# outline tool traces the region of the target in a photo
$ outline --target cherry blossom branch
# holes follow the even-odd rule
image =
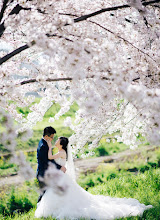
[[[71,81],[74,79],[70,77],[65,77],[67,78],[63,77],[65,78],[59,78],[53,79],[49,78],[44,81],[41,80],[40,82],[40,80],[32,79],[25,80],[21,82],[16,84],[15,86],[19,86],[29,84],[31,83],[50,82],[66,81]],[[89,77],[85,77],[88,79],[92,79],[96,76],[93,75]],[[101,79],[106,80],[110,80],[109,78],[105,77],[101,77]],[[140,77],[138,77],[132,80],[134,82],[140,79]],[[0,96],[4,96],[5,95],[4,93],[0,93]],[[149,75],[145,77],[150,77],[153,75],[149,74],[151,75]],[[0,89],[3,89],[4,86],[3,85]]]
[[[143,110],[142,108],[136,115],[127,122],[123,125],[126,125],[128,124],[135,119],[138,115],[140,115]]]
[[[17,4],[9,14],[10,15],[17,14],[22,10],[31,10],[31,8],[25,8],[18,4]]]
[[[123,104],[123,108],[121,113],[119,115],[119,111],[118,114],[116,113],[114,118],[109,125],[105,130],[108,131],[108,130],[113,124],[117,119],[119,116],[119,120],[120,119],[123,117],[125,108],[129,105],[130,102],[128,101],[124,106]],[[99,139],[99,142],[100,140],[103,136],[105,134],[102,134]],[[83,148],[85,146],[84,144]]]
[[[5,10],[7,7],[8,0],[4,0],[2,8],[0,14],[0,21],[1,23]]]
[[[65,81],[71,81],[74,79],[71,77],[66,77],[62,78],[55,78],[53,79],[49,78],[45,80],[43,81],[45,82],[50,82]],[[28,84],[32,83],[36,83],[41,82],[44,80],[38,80],[34,78],[35,79],[31,79],[25,80],[21,82],[16,84],[15,86],[19,86]],[[96,76],[92,75],[94,76],[86,77],[86,79],[92,79]],[[110,79],[106,77],[101,77],[101,79],[108,80]]]
[[[129,44],[140,52],[147,56],[151,59],[156,63],[157,63],[156,60],[153,59],[150,55],[146,53],[142,50],[137,47],[133,44],[124,38],[118,35],[112,31],[105,27],[101,25],[96,22],[92,21],[88,21],[90,22],[97,25],[107,31],[111,33],[118,38]]]
[[[65,81],[71,81],[74,79],[71,77],[65,77],[63,78],[53,78],[55,79],[48,78],[44,81],[46,82],[50,82]],[[25,80],[21,82],[16,84],[16,86],[24,85],[32,83],[37,83],[35,82],[39,83],[37,82],[43,82],[40,80],[38,80],[34,78],[35,79],[31,79]],[[85,78],[87,79],[92,79],[96,76],[93,75],[91,76]],[[101,77],[101,79],[106,80],[110,80],[109,78],[105,77]],[[138,80],[141,78],[139,77],[136,78],[132,80],[133,82]],[[153,75],[149,74],[151,75],[149,75],[145,77],[150,77]]]
[[[0,22],[1,22],[5,11],[7,7],[8,0],[4,0],[2,8],[0,14]],[[0,24],[0,38],[2,35],[5,30],[4,22]]]
[[[71,81],[74,79],[71,77],[65,77],[63,78],[58,78],[54,79],[56,78],[53,79],[49,78],[44,81],[46,82],[50,82],[65,81]],[[38,82],[42,82],[40,80],[32,79],[28,79],[30,80],[26,80],[21,82],[15,85],[18,86],[28,84]],[[87,77],[85,78],[90,79],[94,78],[94,74],[93,76]],[[106,77],[102,77],[102,79],[108,80],[110,79]]]
[[[151,7],[155,7],[160,8],[160,5],[154,5]]]
[[[65,78],[61,78],[53,79],[49,78],[44,81],[46,82],[50,82],[65,81],[72,81],[73,79],[74,78],[67,77]],[[21,82],[17,84],[16,85],[16,86],[28,84],[38,82],[43,82],[41,80],[31,79],[27,80]]]
[[[8,60],[12,57],[16,55],[29,48],[29,46],[30,45],[26,44],[22,46],[13,51],[0,59],[0,65],[7,61]],[[32,47],[35,43],[35,41],[32,41],[31,44]]]
[[[74,41],[70,39],[61,35],[53,34],[46,34],[47,37],[55,37],[62,38],[68,41],[72,42]]]
[[[0,23],[0,38],[5,30],[4,21],[1,25]]]
[[[9,16],[15,14],[20,14],[18,13],[22,10],[31,10],[31,8],[25,8],[18,4],[12,9],[12,10],[9,14]],[[4,0],[4,1],[1,12],[0,13],[0,23],[1,21],[3,17],[4,12],[7,6],[8,0]],[[4,21],[2,24],[0,24],[0,38],[5,30]],[[45,14],[47,14],[41,10],[42,9],[38,9],[36,10],[40,13]]]
[[[120,114],[116,115],[116,116],[110,124],[106,129],[107,130],[110,128],[113,123],[117,120],[118,116],[119,116],[121,117],[119,119],[123,117],[125,108],[129,105],[130,102],[129,101],[124,105],[123,106],[123,113],[122,111],[121,116]]]
[[[96,22],[89,20],[89,22],[94,24],[100,27],[109,32],[118,38],[129,44],[140,52],[147,56],[151,59],[157,64],[156,60],[153,59],[150,55],[146,53],[142,50],[137,47],[133,44],[124,38],[118,35],[112,31],[105,27],[101,25]],[[79,17],[76,15],[72,14],[68,14],[60,13],[63,15],[73,16],[76,17],[74,16]]]
[[[33,40],[30,44],[30,46],[27,44],[24,45],[20,47],[8,54],[1,58],[0,59],[0,65],[2,64],[14,56],[18,54],[27,49],[36,44],[35,40],[34,42]],[[55,37],[62,38],[69,41],[74,42],[68,38],[61,36],[63,35],[51,34],[53,35],[49,34],[46,34],[47,37]]]
[[[122,5],[111,7],[105,8],[89,14],[85,15],[79,17],[74,19],[74,23],[76,23],[82,21],[83,21],[89,18],[100,14],[105,12],[119,10],[119,9],[130,8],[131,6],[127,4],[123,5]],[[152,0],[154,1],[144,2],[143,1],[142,5],[145,6],[156,3],[160,2],[160,0]],[[65,24],[65,26],[69,25],[70,24]]]
[[[112,11],[116,10],[130,7],[130,5],[121,5],[119,6],[111,7],[102,9],[93,13],[79,17],[74,19],[74,23],[76,23],[85,20],[90,17],[92,17],[105,12],[108,11]],[[2,64],[12,57],[16,55],[29,48],[28,44],[27,44],[23,46],[18,48],[5,56],[0,59],[0,65]],[[30,8],[24,8],[19,5],[16,5],[14,9],[12,10],[10,14],[18,14],[20,10],[24,9],[25,10],[30,10]],[[156,3],[160,2],[160,0],[154,0],[152,1],[141,3],[145,6],[155,3]],[[4,23],[0,25],[0,37],[5,29],[4,24]],[[145,53],[141,50],[138,48],[134,46],[136,48],[144,54],[148,56],[153,60],[149,55]],[[126,40],[123,38],[119,36],[119,38],[120,38],[131,44],[131,43]],[[35,43],[33,40],[31,43],[31,45],[32,47]],[[68,25],[70,24],[66,24],[64,26]],[[102,25],[96,24],[100,26]],[[68,40],[70,39],[64,38]],[[3,15],[3,10],[2,13]],[[61,35],[60,37],[62,37]]]
[[[9,16],[14,14],[18,14],[21,10],[31,10],[31,8],[25,8],[21,6],[18,4],[12,9],[12,10],[9,14]],[[4,14],[5,10],[7,7],[8,0],[4,0],[4,1],[0,14],[0,23],[2,19]],[[4,22],[4,20],[2,24],[0,24],[0,38],[2,36],[5,30]]]

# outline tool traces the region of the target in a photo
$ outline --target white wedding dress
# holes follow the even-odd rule
[[[63,174],[66,181],[69,186],[67,192],[63,194],[57,194],[53,188],[48,188],[42,198],[36,210],[35,215],[36,218],[52,216],[53,218],[60,219],[78,219],[83,218],[88,219],[107,220],[114,219],[122,217],[142,215],[145,210],[153,207],[150,205],[146,206],[143,204],[139,203],[139,201],[135,199],[129,198],[130,199],[124,198],[114,198],[107,196],[97,195],[93,195],[89,193],[79,186],[75,181],[70,178],[68,174]],[[59,165],[65,166],[66,160],[59,158],[55,160]],[[58,171],[61,172],[63,171]]]

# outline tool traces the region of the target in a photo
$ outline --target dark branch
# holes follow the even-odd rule
[[[46,82],[50,82],[65,81],[72,81],[72,78],[68,77],[69,78],[64,78],[50,79],[51,78],[46,79]],[[18,85],[16,86],[23,85],[37,82],[42,82],[35,79],[30,79],[28,80],[23,81],[20,83],[15,85]]]
[[[52,79],[48,78],[47,80],[43,81],[39,81],[35,79],[31,79],[25,80],[21,82],[16,84],[15,86],[19,86],[28,84],[32,83],[49,82],[66,81],[71,81],[74,79],[70,77],[65,77],[67,78],[62,78]],[[139,77],[135,78],[131,81],[135,82],[141,78]],[[109,78],[105,77],[101,77],[102,80],[110,80]],[[88,79],[93,79],[94,77],[94,75],[93,75],[89,77],[85,77]],[[0,93],[0,96],[3,96],[7,94],[6,92],[4,93]],[[149,73],[146,77],[146,78],[148,77],[152,77],[151,73],[150,75]],[[0,89],[2,89],[1,87]],[[113,79],[112,80],[113,82]]]
[[[25,8],[21,6],[18,4],[17,4],[9,14],[10,15],[17,14],[22,10],[31,10],[31,8]]]
[[[41,80],[31,79],[25,80],[19,83],[15,84],[15,86],[19,86],[28,84],[33,83],[49,82],[65,81],[71,81],[74,79],[71,77],[65,77],[67,78],[63,77],[65,78],[59,78],[53,79],[49,78],[45,80],[39,81]],[[132,81],[132,82],[136,82],[138,80],[142,78],[138,77],[136,79],[135,77]],[[86,79],[92,79],[96,76],[93,75],[89,77],[86,77]],[[105,77],[101,77],[102,80],[110,80],[109,78]],[[153,77],[151,76],[153,75],[149,74],[145,77],[147,78],[148,76],[148,78]],[[7,95],[6,91],[5,93],[0,93],[0,96],[4,96],[6,93]],[[0,89],[2,89],[1,87]],[[113,79],[112,80],[113,82]]]
[[[126,21],[130,23],[134,23],[132,21],[127,18],[125,18],[125,22]]]
[[[37,11],[42,14],[48,14],[43,10],[42,12],[42,10],[38,8]]]
[[[59,78],[53,79],[49,78],[44,81],[45,82],[50,82],[65,81],[71,81],[74,79],[70,77],[65,77],[67,78]],[[15,85],[18,86],[28,84],[37,82],[41,82],[43,81],[39,81],[35,79],[28,79],[30,80],[26,80],[21,82]],[[89,79],[92,79],[96,76],[93,75],[85,78]],[[108,80],[110,79],[106,77],[101,77],[101,79]]]
[[[1,58],[0,59],[0,65],[2,64],[14,56],[29,48],[28,44],[25,44],[25,45],[18,48],[5,56]],[[52,34],[46,34],[47,37],[57,37],[62,38],[68,41],[73,42],[73,41],[68,38],[64,37],[60,35],[54,34],[50,35]],[[35,45],[36,43],[37,42],[33,41],[31,42],[31,46]]]
[[[0,65],[7,61],[8,60],[12,57],[27,49],[29,48],[28,44],[27,44],[23,46],[22,46],[8,54],[0,59]],[[32,40],[31,45],[34,45],[36,43],[33,41]]]
[[[111,11],[115,11],[121,9],[128,8],[132,7],[131,6],[127,4],[125,5],[120,5],[118,6],[105,8],[89,14],[85,15],[79,17],[74,19],[74,23],[78,23],[77,22],[83,21],[89,18],[100,14],[106,12]],[[145,6],[156,3],[160,2],[160,0],[155,0],[151,1],[142,3],[143,5],[144,6]],[[69,25],[70,24],[65,24],[65,26]]]
[[[61,36],[63,35],[51,34],[46,34],[47,37],[55,37],[62,38],[68,41],[72,42],[74,41],[66,37]]]
[[[160,8],[160,5],[151,5],[154,7]]]
[[[145,24],[148,29],[149,27],[149,25],[147,20],[145,16],[143,16],[143,19]]]
[[[74,23],[76,23],[82,21],[83,21],[89,18],[100,14],[108,11],[112,11],[124,8],[127,8],[131,6],[128,5],[120,5],[122,6],[117,6],[113,7],[105,8],[89,14],[85,15],[79,17],[74,19]],[[70,24],[65,24],[65,26],[66,26]],[[65,15],[70,15],[68,14],[67,14]]]
[[[65,81],[71,81],[74,79],[71,77],[66,77],[62,78],[58,78],[54,79],[56,78],[53,79],[49,78],[43,81],[44,80],[40,81],[42,80],[31,79],[25,80],[21,82],[16,84],[16,86],[27,85],[25,84],[35,83],[46,82],[50,82]],[[96,76],[93,75],[91,76],[85,78],[87,79],[92,79]],[[105,77],[101,77],[102,80],[110,80],[109,78]],[[140,77],[138,77],[132,80],[134,82],[140,79]],[[150,74],[146,76],[146,78],[149,77],[153,76]]]
[[[4,21],[1,25],[0,23],[0,38],[5,30]]]
[[[17,14],[22,10],[31,10],[31,8],[25,8],[21,6],[18,4],[12,9],[12,11],[8,14],[10,15]],[[2,36],[5,30],[4,21],[1,25],[0,23],[0,37]],[[1,15],[3,17],[4,10],[6,9],[6,5],[4,9],[2,7],[3,11],[1,9],[0,17],[0,21],[1,23],[1,18],[2,20]],[[4,2],[8,2],[8,0],[4,0]]]
[[[0,59],[0,65],[2,64],[14,56],[29,48],[28,44],[25,44],[25,45],[18,48],[5,56],[1,58]],[[68,38],[64,37],[60,35],[54,34],[50,35],[52,34],[46,34],[47,37],[55,37],[62,38],[68,41],[73,42],[73,41]],[[35,45],[36,43],[37,42],[33,41],[31,42],[31,46]]]
[[[4,0],[3,3],[3,4],[0,14],[0,21],[1,23],[5,10],[7,7],[8,0]]]
[[[145,78],[149,78],[153,76],[154,75],[148,74],[149,75],[145,76]],[[138,77],[132,80],[134,82],[142,78]],[[156,75],[157,75],[157,74],[156,73]]]

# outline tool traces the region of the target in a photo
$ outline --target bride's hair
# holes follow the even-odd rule
[[[67,156],[68,158],[68,152],[67,147],[69,142],[68,138],[64,137],[60,137],[59,140],[60,138],[60,145],[62,145],[62,149],[66,151]]]

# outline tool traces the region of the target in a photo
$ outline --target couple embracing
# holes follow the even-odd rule
[[[38,201],[37,206],[35,213],[35,217],[39,218],[51,216],[56,219],[81,219],[79,218],[90,219],[109,220],[123,217],[132,216],[142,215],[145,210],[153,206],[146,206],[135,199],[119,198],[114,198],[107,196],[97,195],[93,195],[87,192],[74,181],[67,172],[66,165],[68,158],[68,138],[64,137],[59,137],[55,145],[58,149],[58,153],[52,156],[52,146],[51,142],[56,132],[54,128],[50,127],[46,127],[43,133],[43,137],[40,141],[37,150],[37,161],[38,159],[37,177],[41,191]],[[47,185],[45,179],[47,175],[47,180],[50,179]],[[52,176],[50,171],[53,169],[54,176]],[[56,181],[60,180],[57,185]]]
[[[43,178],[46,170],[47,170],[49,161],[55,164],[56,168],[64,172],[64,173],[66,172],[66,168],[57,163],[55,159],[57,158],[61,158],[61,157],[66,159],[68,140],[68,139],[64,137],[60,137],[55,144],[55,147],[57,147],[59,151],[56,155],[52,155],[52,146],[51,142],[53,139],[56,132],[56,130],[52,127],[46,127],[43,132],[43,137],[40,141],[37,150],[37,159],[38,163],[37,172],[37,177],[41,191],[41,193],[38,199],[38,203],[39,203],[42,197],[45,192],[45,188],[46,186],[44,182],[43,180],[42,182],[42,176]]]

